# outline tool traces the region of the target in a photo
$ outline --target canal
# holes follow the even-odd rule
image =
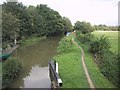
[[[51,87],[49,75],[48,60],[52,59],[53,56],[57,54],[58,41],[59,42],[61,38],[61,37],[49,37],[49,38],[39,41],[38,43],[30,46],[24,47],[20,47],[16,50],[14,51],[13,55],[23,62],[23,68],[20,74],[14,81],[10,86],[10,88],[49,88]]]

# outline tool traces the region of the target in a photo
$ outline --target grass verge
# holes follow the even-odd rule
[[[59,55],[55,56],[53,59],[57,61],[59,65],[59,73],[61,78],[63,82],[63,84],[62,88],[89,88],[89,85],[86,78],[85,73],[83,69],[81,58],[81,52],[79,48],[74,44],[70,44],[72,40],[71,39],[75,36],[71,35],[70,35],[68,36],[63,38],[59,44],[58,51],[59,51]],[[110,83],[100,71],[99,67],[95,63],[93,58],[91,54],[88,52],[89,48],[89,44],[82,44],[76,39],[74,40],[83,48],[85,55],[85,63],[89,73],[94,85],[95,85],[96,88],[117,88],[112,84]]]
[[[39,37],[35,36],[37,37],[33,36],[29,38],[24,40],[21,40],[20,43],[21,46],[29,46],[34,44],[40,41],[41,40],[46,38],[46,36],[40,37]]]
[[[85,55],[85,63],[89,73],[94,85],[95,85],[96,88],[115,88],[115,86],[108,81],[105,77],[100,71],[100,70],[97,65],[94,61],[94,59],[92,55],[90,54],[88,50],[89,50],[89,44],[81,44],[76,38],[76,42],[83,48]]]
[[[71,40],[73,36],[71,35],[66,37],[65,37],[62,39],[58,48],[58,50],[60,54],[54,57],[54,59],[58,62],[59,66],[59,73],[61,78],[63,82],[63,84],[62,88],[89,88],[89,85],[86,78],[82,65],[81,58],[80,59],[81,55],[81,52],[79,48],[74,44],[71,41]],[[71,46],[70,44],[71,42]],[[64,52],[63,50],[64,48]]]

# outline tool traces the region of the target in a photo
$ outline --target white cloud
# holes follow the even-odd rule
[[[63,16],[65,16],[69,18],[72,22],[73,23],[75,23],[77,20],[82,21],[87,21],[92,23],[93,24],[102,24],[113,25],[117,25],[118,23],[118,4],[117,4],[119,0],[18,0],[19,2],[23,2],[24,5],[33,5],[37,6],[36,5],[41,3],[42,4],[46,4],[51,8],[57,11]]]

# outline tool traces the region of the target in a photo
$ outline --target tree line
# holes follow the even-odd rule
[[[110,31],[120,31],[120,27],[116,26],[108,26],[104,24],[100,24],[98,25],[94,25],[95,30],[99,30]]]
[[[7,44],[13,42],[15,41],[13,40],[18,40],[27,38],[31,36],[38,36],[38,37],[42,36],[61,35],[65,33],[66,32],[71,31],[73,27],[72,26],[71,22],[67,17],[63,17],[56,11],[50,8],[46,5],[41,4],[36,6],[31,6],[31,5],[27,7],[28,6],[24,6],[22,3],[16,2],[5,2],[1,5],[2,7],[2,39],[3,45],[4,43]]]

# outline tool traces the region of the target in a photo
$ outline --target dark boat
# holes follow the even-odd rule
[[[3,53],[3,51],[1,47],[0,49],[0,60],[5,60],[9,58],[10,56],[10,54],[8,53]]]
[[[0,54],[0,60],[5,60],[9,58],[10,56],[10,54]]]
[[[0,60],[6,60],[10,57],[12,52],[16,49],[17,49],[19,45],[15,45],[15,46],[10,48],[7,50],[2,50],[2,48],[0,48]]]

